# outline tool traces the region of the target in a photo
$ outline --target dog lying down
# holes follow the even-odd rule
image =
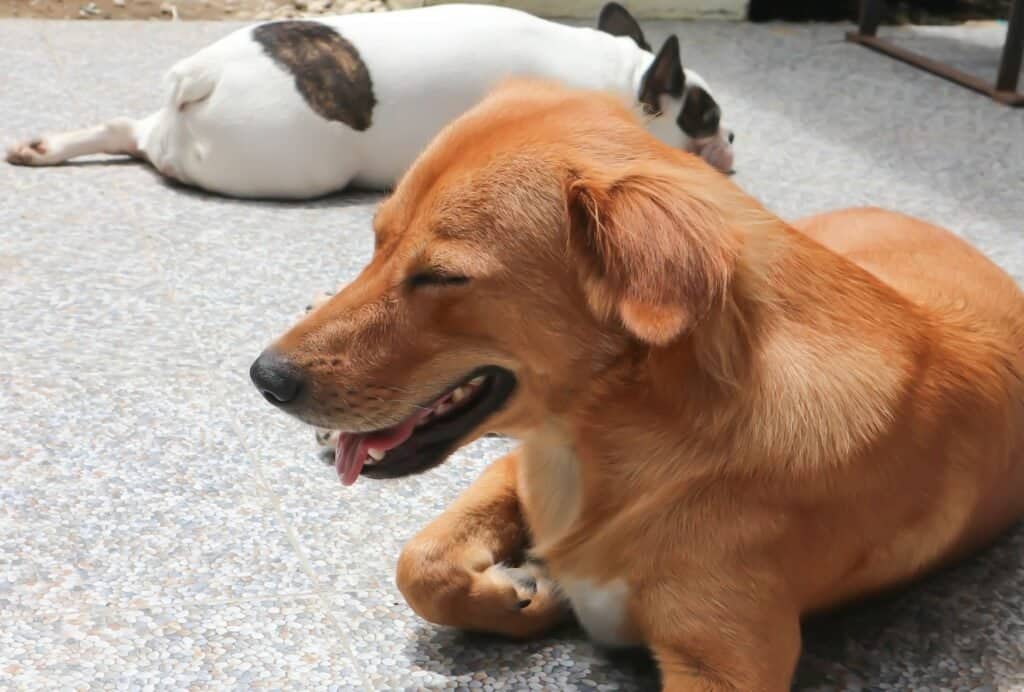
[[[174,65],[167,76],[168,94],[163,108],[140,120],[121,118],[87,129],[46,136],[16,145],[6,153],[10,163],[37,166],[54,165],[76,157],[98,153],[131,155],[150,162],[160,173],[179,182],[229,196],[300,199],[321,196],[353,184],[366,188],[389,188],[442,127],[481,99],[496,83],[509,76],[548,78],[573,86],[608,90],[636,100],[651,115],[647,127],[667,144],[700,154],[726,173],[733,167],[732,133],[721,127],[721,110],[701,76],[682,67],[678,39],[671,35],[654,55],[635,19],[621,6],[610,2],[601,12],[598,31],[562,25],[507,8],[457,4],[404,11],[265,23],[243,28]]]
[[[374,255],[360,276],[281,337],[253,363],[251,378],[272,404],[312,425],[341,430],[336,467],[343,480],[401,477],[439,465],[458,447],[491,430],[517,437],[522,446],[493,464],[444,513],[408,543],[398,562],[398,584],[413,610],[434,623],[519,637],[538,636],[573,611],[589,634],[604,645],[649,645],[659,663],[665,690],[788,691],[800,648],[800,616],[904,584],[987,543],[1024,513],[1024,296],[1012,280],[977,251],[942,228],[889,211],[852,208],[787,224],[699,159],[658,142],[615,97],[521,81],[503,86],[435,139],[376,213]]]

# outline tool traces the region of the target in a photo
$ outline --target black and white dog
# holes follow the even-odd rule
[[[87,154],[126,154],[147,160],[164,175],[189,185],[230,196],[303,199],[319,196],[352,185],[371,188],[389,188],[437,132],[483,97],[497,82],[509,77],[547,78],[578,87],[613,91],[638,102],[650,116],[649,129],[662,141],[700,155],[723,172],[732,169],[732,133],[721,127],[721,112],[706,83],[695,73],[682,67],[678,39],[673,35],[653,54],[636,20],[620,5],[610,2],[601,12],[597,30],[567,26],[507,8],[458,4],[384,13],[347,15],[315,20],[267,22],[241,29],[174,65],[168,75],[168,98],[163,108],[140,120],[119,118],[93,128],[50,135],[14,146],[6,153],[9,163],[45,167]]]

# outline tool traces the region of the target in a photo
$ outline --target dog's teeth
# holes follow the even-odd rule
[[[485,379],[485,376],[479,376],[473,379],[468,383],[475,387],[482,385]]]
[[[368,450],[368,456],[374,460],[379,461],[383,460],[386,454],[386,450],[374,449],[372,448]]]
[[[451,405],[445,402],[440,403],[435,409],[436,415],[444,415],[451,407]]]
[[[452,392],[451,398],[453,403],[457,403],[466,397],[468,393],[466,386],[461,386],[456,389]]]

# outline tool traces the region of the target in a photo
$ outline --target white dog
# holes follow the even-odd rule
[[[611,2],[601,12],[598,30],[565,26],[507,8],[458,4],[386,13],[348,15],[316,20],[267,22],[241,29],[174,65],[168,75],[168,100],[162,109],[140,120],[119,118],[93,128],[42,137],[10,148],[6,160],[19,165],[54,165],[79,156],[101,153],[129,155],[147,160],[164,175],[190,185],[230,196],[302,199],[320,196],[352,185],[376,189],[390,187],[437,132],[506,77],[548,78],[578,87],[614,91],[639,102],[651,116],[649,129],[663,141],[699,154],[724,172],[732,167],[732,133],[720,127],[721,112],[703,79],[681,66],[678,39],[670,36],[655,56],[636,21],[623,7]]]

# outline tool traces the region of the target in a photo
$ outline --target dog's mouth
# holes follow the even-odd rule
[[[394,478],[421,472],[440,464],[457,448],[459,442],[505,405],[515,389],[516,379],[512,372],[496,366],[488,366],[474,371],[427,404],[418,406],[416,411],[396,425],[376,431],[355,433],[343,432],[339,434],[335,455],[335,467],[343,485],[351,485],[362,475],[373,478]]]

